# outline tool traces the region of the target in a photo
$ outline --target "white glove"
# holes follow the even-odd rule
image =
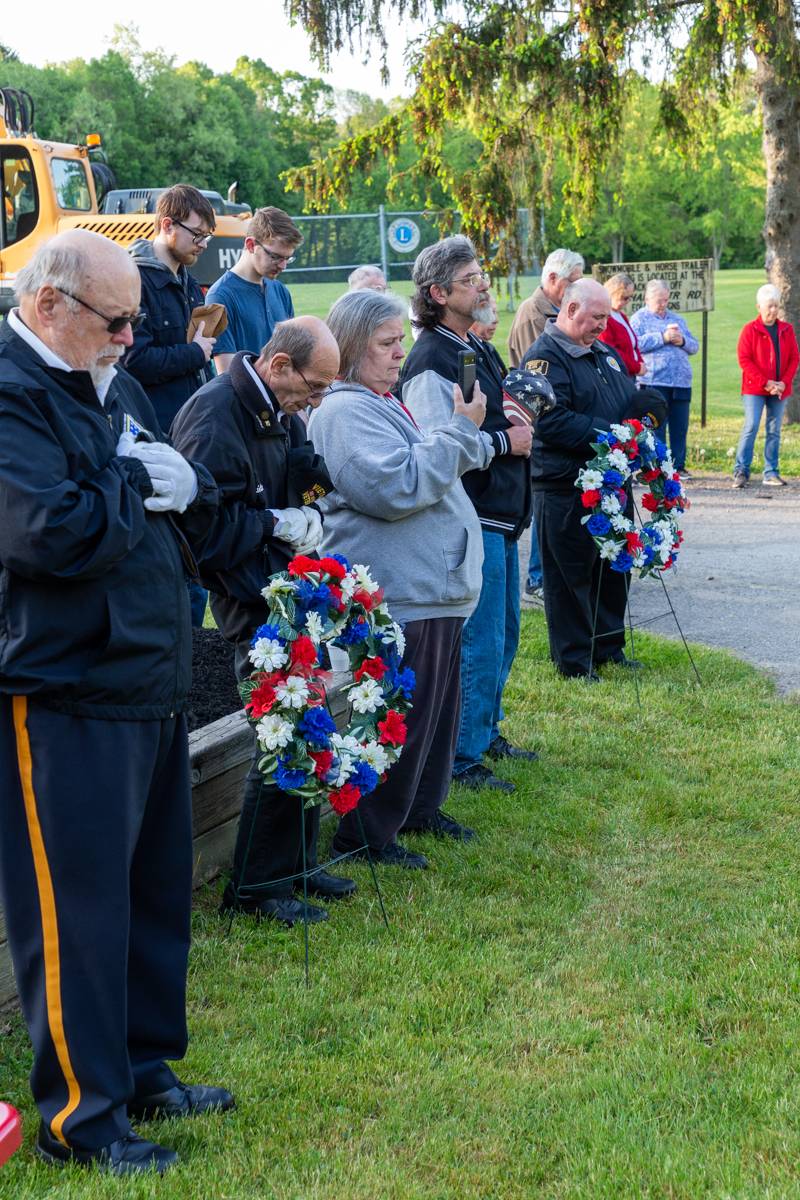
[[[308,521],[305,509],[300,508],[270,509],[276,521],[272,536],[276,537],[287,542],[294,547],[305,541],[308,529]]]
[[[315,508],[303,505],[301,512],[307,515],[308,525],[306,536],[304,541],[296,546],[298,554],[306,554],[318,548],[323,538],[323,525],[321,516]]]
[[[148,472],[155,495],[144,501],[144,507],[153,512],[175,511],[182,514],[195,498],[198,491],[197,477],[194,470],[184,457],[166,443],[156,442],[135,442],[126,454],[142,462]]]
[[[131,450],[135,443],[135,436],[129,431],[124,431],[121,435],[117,444],[115,453],[118,456],[124,457],[131,456]]]

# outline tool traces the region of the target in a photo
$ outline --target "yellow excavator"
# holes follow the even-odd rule
[[[139,238],[153,237],[153,213],[160,188],[117,189],[97,134],[90,134],[82,145],[45,141],[36,136],[34,102],[29,94],[21,90],[0,87],[0,181],[2,185],[2,204],[0,208],[0,316],[14,305],[14,278],[41,242],[68,228],[91,229],[127,246]],[[247,206],[224,201],[219,193],[206,192],[217,215],[215,237],[192,271],[205,288],[235,263],[242,252],[246,222],[251,214]],[[111,211],[101,211],[105,199]]]

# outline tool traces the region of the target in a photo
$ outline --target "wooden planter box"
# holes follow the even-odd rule
[[[208,881],[230,866],[241,805],[243,783],[252,759],[254,733],[243,712],[238,711],[189,734],[193,813],[194,887]],[[16,994],[2,908],[0,905],[0,1009],[14,1001]],[[343,688],[349,680],[347,675],[337,674],[329,691],[329,702],[332,714],[338,725],[343,723],[347,707]]]

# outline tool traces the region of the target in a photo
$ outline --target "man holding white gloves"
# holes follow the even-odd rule
[[[234,355],[226,372],[203,386],[178,413],[171,429],[174,444],[183,454],[208,466],[220,489],[222,505],[213,535],[205,542],[200,567],[202,582],[210,591],[213,615],[224,636],[235,645],[237,678],[246,678],[253,669],[249,656],[252,636],[267,616],[261,592],[271,574],[283,570],[295,555],[312,553],[322,540],[322,520],[314,502],[332,489],[324,463],[307,440],[301,410],[319,406],[339,367],[339,349],[326,324],[314,317],[306,316],[279,323],[258,357],[244,352]],[[274,788],[262,788],[256,753],[246,784],[234,858],[232,881],[224,895],[223,910],[243,911],[290,925],[301,920],[318,921],[326,918],[326,911],[292,895],[301,890],[302,848],[299,800]],[[352,882],[318,870],[308,879],[308,892],[328,900],[351,894],[356,888]],[[305,810],[306,862],[315,865],[319,809]]]
[[[192,880],[191,800],[186,722],[182,714],[191,678],[191,628],[185,566],[211,526],[219,498],[211,475],[164,444],[152,406],[138,383],[117,366],[139,323],[139,273],[124,249],[95,233],[75,229],[41,245],[15,281],[19,304],[0,329],[0,788],[0,889],[20,997],[35,1054],[30,1084],[42,1118],[35,1149],[49,1164],[90,1163],[114,1175],[166,1170],[178,1159],[174,1151],[133,1133],[130,1120],[187,1115],[231,1107],[234,1099],[224,1089],[181,1084],[165,1060],[182,1058],[187,1044],[185,1000]]]

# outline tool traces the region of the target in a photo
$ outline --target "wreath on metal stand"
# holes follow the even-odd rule
[[[406,722],[415,685],[414,671],[401,665],[406,642],[401,627],[392,619],[381,590],[364,565],[350,563],[340,554],[317,559],[297,555],[284,571],[272,576],[263,591],[269,617],[253,636],[249,657],[255,669],[239,686],[248,720],[253,725],[261,755],[257,762],[262,788],[270,785],[299,798],[302,835],[304,901],[308,899],[308,877],[322,866],[307,870],[304,810],[327,802],[340,816],[355,809],[361,837],[386,927],[388,922],[370,851],[357,808],[359,801],[375,789],[400,757],[407,734]],[[323,666],[326,644],[346,651],[352,682],[345,688],[351,716],[346,728],[338,732],[328,704],[327,693],[333,674]],[[284,879],[267,884],[238,886],[236,895],[251,895]],[[306,975],[308,979],[308,924],[305,920]],[[241,871],[244,877],[249,848],[248,842]],[[350,856],[338,855],[325,866]]]

